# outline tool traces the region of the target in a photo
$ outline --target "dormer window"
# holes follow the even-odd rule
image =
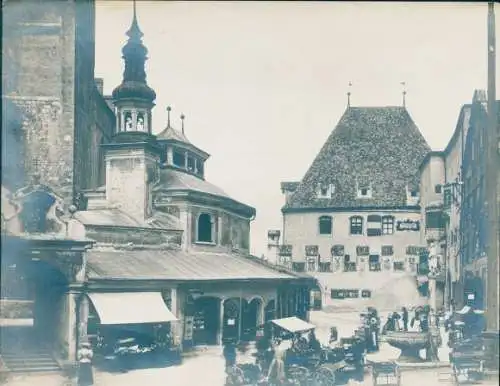
[[[368,186],[369,187],[364,187],[358,188],[358,192],[357,194],[358,198],[371,198],[372,196],[372,192],[370,187]]]
[[[414,190],[413,189],[410,193],[411,197],[416,198],[414,197],[418,197],[418,191]]]
[[[204,174],[204,165],[202,160],[198,159],[197,164],[197,171],[202,177]]]
[[[335,187],[334,184],[319,183],[317,187],[317,197],[320,198],[327,199],[331,199],[332,196],[335,191]]]
[[[209,243],[213,243],[214,238],[213,235],[213,219],[211,215],[207,213],[203,213],[199,215],[197,222],[197,242]]]

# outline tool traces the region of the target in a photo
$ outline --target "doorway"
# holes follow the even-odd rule
[[[220,326],[219,318],[220,312],[220,299],[216,297],[200,297],[194,301],[193,339],[195,345],[217,345],[217,337]]]

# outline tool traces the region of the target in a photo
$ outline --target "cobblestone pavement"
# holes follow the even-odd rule
[[[203,351],[185,358],[182,365],[173,367],[130,371],[126,373],[119,373],[95,372],[95,386],[136,386],[140,385],[157,386],[167,385],[172,386],[222,386],[224,382],[224,362],[221,347],[209,347]],[[317,325],[317,336],[320,341],[326,343],[331,325],[337,326],[340,336],[346,336],[351,334],[358,323],[359,318],[358,313],[342,313],[328,314],[317,310],[311,316],[311,322]],[[449,367],[440,369],[420,369],[402,370],[402,385],[423,385],[427,386],[451,384]],[[63,377],[38,375],[13,378],[8,384],[14,386],[26,386],[30,385],[49,386],[64,386],[64,381]],[[369,356],[368,360],[379,361],[396,359],[399,354],[397,350],[384,343],[381,347],[380,352]],[[373,385],[371,375],[367,373],[362,381],[357,382],[351,380],[346,384],[357,385]],[[440,359],[447,359],[447,351],[444,343],[440,351]],[[252,360],[249,356],[239,358],[238,362],[248,362]]]

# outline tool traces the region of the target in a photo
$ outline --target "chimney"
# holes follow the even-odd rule
[[[103,95],[103,85],[104,81],[103,78],[95,78],[95,84],[100,94]]]

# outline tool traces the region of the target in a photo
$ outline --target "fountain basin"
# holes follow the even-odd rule
[[[421,357],[419,352],[427,346],[429,337],[428,333],[416,332],[407,332],[400,331],[396,332],[387,332],[385,341],[390,345],[400,350],[401,350],[398,360],[399,362],[410,363],[420,363],[425,361]]]

